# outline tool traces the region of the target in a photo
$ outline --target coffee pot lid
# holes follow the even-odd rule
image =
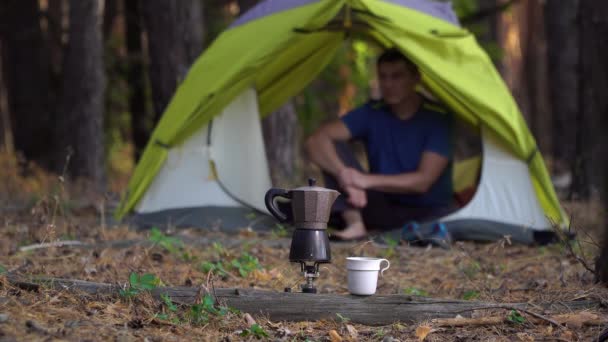
[[[327,192],[338,192],[335,190],[326,188],[314,185],[316,184],[316,179],[312,178],[309,178],[308,181],[309,185],[292,189],[292,191],[306,191]]]

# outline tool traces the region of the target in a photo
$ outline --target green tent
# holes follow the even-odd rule
[[[540,207],[540,216],[550,223],[564,225],[567,221],[558,201],[541,154],[511,94],[487,55],[470,32],[460,27],[449,3],[421,0],[265,0],[247,12],[217,38],[192,66],[187,76],[176,92],[154,132],[132,177],[117,213],[119,219],[132,212],[142,212],[142,201],[159,175],[164,167],[170,169],[169,152],[179,148],[205,129],[209,141],[211,120],[225,114],[226,108],[233,106],[237,112],[252,108],[262,117],[274,111],[309,84],[329,62],[348,36],[355,34],[374,41],[385,47],[396,47],[420,67],[424,87],[456,114],[457,118],[481,130],[485,141],[491,141],[499,152],[525,166],[527,180],[520,187],[529,188],[517,194],[507,194],[508,200],[485,197],[485,201],[495,200],[502,205],[519,201],[515,196],[528,197]],[[210,157],[206,180],[222,179]],[[241,133],[228,131],[223,138],[229,144],[238,144]],[[170,204],[153,206],[155,212],[172,208]],[[513,224],[524,225],[529,223],[513,217]],[[240,205],[257,207],[237,198]],[[482,181],[487,172],[485,162],[482,167]],[[495,182],[520,182],[515,178]],[[174,195],[159,192],[155,195],[169,197]],[[239,99],[247,93],[250,100]],[[263,198],[263,192],[251,195]],[[513,216],[527,217],[514,211]],[[191,186],[191,191],[204,192]],[[538,221],[529,226],[540,226]],[[235,102],[241,101],[240,110]]]

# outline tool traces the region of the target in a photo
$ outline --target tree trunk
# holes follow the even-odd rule
[[[582,140],[584,144],[583,150],[589,152],[589,169],[594,166],[589,174],[594,183],[602,190],[604,206],[608,206],[608,184],[607,180],[608,170],[608,142],[605,131],[608,127],[608,69],[608,48],[608,3],[589,0],[580,0],[580,39],[581,67],[580,88],[586,90],[582,93],[583,99],[580,110],[590,123],[588,131],[584,132],[586,139]],[[608,285],[608,223],[604,223],[605,230],[601,252],[596,264],[598,279]]]
[[[102,29],[103,34],[103,38],[107,40],[111,35],[116,20],[118,16],[120,11],[120,7],[119,0],[104,0],[103,31]]]
[[[276,111],[272,113],[262,121],[262,125],[266,152],[269,163],[272,181],[275,186],[286,186],[291,184],[294,180],[296,167],[295,163],[298,150],[298,146],[297,117],[294,105],[290,101]]]
[[[579,101],[578,78],[579,48],[577,18],[578,14],[578,0],[563,0],[545,2],[545,29],[547,40],[548,76],[549,96],[552,112],[552,130],[551,135],[553,136],[552,155],[553,159],[552,170],[555,175],[564,175],[566,180],[572,173],[573,165],[572,161],[576,160],[576,132]],[[567,180],[561,187],[572,196],[571,184]]]
[[[26,158],[47,165],[51,139],[49,127],[50,121],[48,92],[49,84],[48,59],[45,54],[39,14],[38,0],[2,0],[0,4],[0,34],[3,38],[3,58],[6,86],[8,97],[8,105],[11,113],[15,147],[18,151],[22,152]]]
[[[552,139],[551,130],[551,117],[549,108],[546,47],[547,48],[544,26],[543,4],[538,0],[525,2],[524,17],[527,22],[524,39],[525,49],[526,53],[524,59],[524,79],[527,84],[527,96],[529,103],[529,113],[531,130],[536,138],[539,150],[544,154],[551,152]]]
[[[5,84],[4,75],[6,75],[3,69],[2,58],[3,43],[0,35],[0,151],[4,150],[10,154],[14,154],[14,145],[12,133],[12,128],[9,109],[8,107],[7,90]]]
[[[67,155],[71,155],[68,174],[73,177],[82,177],[92,181],[98,191],[105,188],[105,177],[103,131],[104,97],[105,83],[103,56],[103,46],[101,32],[101,17],[99,0],[69,0],[69,39],[67,48],[64,55],[63,70],[63,81],[61,107],[61,114],[58,120],[57,140],[61,142],[56,159],[57,166],[64,167]]]
[[[518,2],[512,5],[509,11],[502,12],[498,21],[498,30],[499,44],[504,52],[502,62],[499,68],[534,136],[542,153],[550,150],[551,140],[549,121],[549,105],[547,97],[547,84],[545,51],[546,47],[543,29],[543,15],[540,0],[532,1]]]
[[[149,73],[152,89],[155,124],[159,120],[179,84],[185,77],[192,63],[201,53],[203,45],[203,19],[201,5],[199,0],[183,0],[177,1],[155,0],[148,0],[143,3],[142,10],[145,28],[147,32],[148,50],[150,60]]]
[[[125,7],[126,31],[126,41],[128,60],[128,69],[127,76],[129,87],[129,108],[131,115],[131,129],[132,139],[134,146],[134,157],[136,161],[139,160],[148,141],[152,130],[152,120],[149,116],[146,110],[145,99],[144,57],[142,47],[142,17],[141,10],[142,4],[140,0],[125,0]]]
[[[504,52],[502,60],[499,66],[501,73],[527,121],[530,120],[529,113],[530,113],[527,95],[527,84],[523,78],[524,74],[524,46],[521,44],[522,38],[525,34],[525,20],[522,18],[523,6],[521,2],[512,6],[510,10],[501,13],[497,21],[499,44],[502,48]]]
[[[64,38],[67,34],[69,18],[67,0],[48,0],[47,16],[48,28],[46,34],[46,40],[49,57],[51,93],[51,107],[54,113],[55,118],[59,99],[59,92],[62,86],[62,65],[65,46]]]
[[[597,193],[594,189],[599,190],[603,182],[602,164],[602,138],[605,134],[598,125],[606,114],[605,95],[608,88],[606,84],[606,61],[600,59],[605,52],[605,37],[601,36],[605,29],[605,20],[597,15],[606,7],[602,4],[598,4],[584,0],[579,0],[578,21],[579,57],[578,72],[578,108],[576,120],[576,137],[572,192],[582,199],[588,199]]]

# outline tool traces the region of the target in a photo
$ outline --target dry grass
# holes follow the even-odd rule
[[[230,260],[246,253],[257,257],[262,268],[242,278],[235,269],[229,269],[229,275],[212,277],[214,287],[253,287],[279,291],[301,283],[297,265],[288,263],[287,248],[268,247],[261,242],[278,239],[270,234],[263,235],[244,230],[238,237],[196,230],[180,230],[174,235],[192,243],[184,245],[178,253],[145,242],[122,248],[103,246],[103,242],[130,240],[149,242],[149,232],[137,232],[122,226],[101,229],[90,216],[69,219],[57,218],[53,228],[36,216],[28,213],[6,219],[0,234],[0,264],[10,271],[28,274],[80,279],[101,282],[127,284],[130,272],[155,274],[166,285],[197,286],[208,282],[208,274],[202,271],[201,264],[208,261]],[[512,246],[503,242],[491,244],[458,243],[451,251],[407,247],[383,248],[369,244],[333,244],[334,262],[322,268],[318,286],[322,293],[346,293],[344,259],[348,255],[371,255],[388,257],[393,265],[379,284],[378,294],[402,293],[419,294],[443,298],[474,298],[479,300],[499,302],[554,302],[596,297],[608,298],[608,293],[594,284],[592,276],[560,245],[541,247]],[[187,320],[187,307],[180,308],[175,316],[180,318],[179,323],[156,318],[168,309],[144,293],[132,299],[120,297],[93,297],[83,294],[45,289],[35,292],[14,288],[4,282],[0,291],[0,313],[9,315],[8,321],[0,324],[0,337],[19,340],[105,340],[109,339],[188,340],[235,340],[248,339],[238,334],[249,326],[240,314],[211,318],[208,322],[197,324]],[[555,339],[588,341],[606,327],[590,326],[561,329],[534,322],[528,317],[523,324],[504,324],[476,327],[436,328],[424,339],[430,341],[475,340],[532,340]],[[271,322],[263,317],[254,317],[272,339],[284,337],[288,340],[329,340],[331,329],[346,339],[354,330],[360,340],[382,340],[386,335],[402,341],[417,340],[416,328],[423,325],[396,324],[382,327],[370,327],[344,322],[338,317],[333,321],[309,322]],[[90,248],[70,247],[50,248],[20,253],[19,245],[55,240],[69,238],[101,246]],[[196,244],[200,237],[236,241],[233,247],[217,244],[213,247]],[[506,310],[493,315],[509,315]],[[607,312],[596,312],[605,318]]]
[[[150,232],[133,230],[123,226],[106,227],[100,224],[100,205],[71,207],[67,197],[47,195],[18,210],[4,210],[0,236],[0,271],[111,283],[127,284],[131,273],[152,273],[167,286],[199,286],[212,284],[216,287],[252,287],[279,291],[302,283],[298,265],[288,263],[287,238],[270,233],[256,233],[244,229],[240,234],[229,236],[221,233],[192,229],[174,231],[172,235],[186,242],[182,247],[168,248],[150,243]],[[516,302],[538,303],[567,301],[584,298],[608,299],[608,290],[593,283],[593,277],[563,244],[540,247],[511,245],[505,240],[491,244],[458,243],[450,250],[416,248],[407,246],[383,247],[372,244],[332,244],[333,262],[322,267],[318,287],[322,293],[346,294],[345,257],[351,255],[383,256],[391,260],[391,267],[379,282],[378,294],[419,294],[440,298],[474,299],[501,303]],[[191,307],[179,307],[175,312],[143,292],[131,298],[117,296],[95,296],[43,288],[36,292],[12,287],[0,274],[0,341],[23,340],[121,340],[171,341],[176,340],[255,340],[254,336],[243,337],[239,334],[251,326],[242,313],[229,313],[225,316],[209,315],[208,320],[196,322],[190,314]],[[607,325],[570,324],[563,328],[552,326],[522,313],[524,322],[460,327],[440,327],[431,322],[412,324],[401,323],[378,327],[353,324],[347,317],[315,322],[281,322],[254,315],[256,321],[272,340],[299,341],[329,341],[337,335],[346,340],[401,341],[417,341],[426,333],[425,341],[592,341]],[[574,246],[573,252],[590,260],[598,253],[593,241],[599,237],[601,214],[598,204],[566,203],[566,208],[574,216],[581,243]],[[201,267],[206,263],[231,260],[244,255],[256,257],[261,268],[242,276],[236,269],[227,267],[228,274],[211,276]],[[74,246],[47,248],[24,252],[19,250],[21,246],[59,240],[76,240],[93,245],[90,249]],[[510,311],[475,312],[474,317],[486,315],[508,317]],[[605,308],[591,313],[606,319],[608,313]],[[212,246],[201,243],[203,237],[218,242]],[[136,241],[126,245],[117,245],[118,241]]]

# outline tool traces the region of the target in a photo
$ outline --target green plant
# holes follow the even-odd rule
[[[376,331],[373,337],[374,337],[374,339],[382,340],[385,335],[386,335],[386,330],[385,332],[384,328],[380,328],[380,329]]]
[[[259,263],[258,259],[248,253],[245,253],[236,259],[233,259],[231,263],[232,267],[243,277],[247,277],[250,272],[257,269],[262,269],[262,267]]]
[[[396,247],[397,247],[399,243],[399,239],[394,238],[390,236],[386,236],[384,239],[388,248],[385,250],[384,255],[385,258],[389,258],[395,255],[396,253]]]
[[[472,261],[460,270],[470,279],[474,278],[481,270],[482,269],[480,263],[476,261]]]
[[[423,296],[429,296],[428,292],[425,291],[417,288],[415,287],[409,287],[405,289],[404,288],[404,293],[408,295]]]
[[[214,262],[206,261],[201,263],[199,267],[201,271],[206,273],[211,272],[222,277],[228,276],[230,269],[237,271],[240,276],[245,278],[254,270],[263,268],[260,264],[258,259],[248,253],[244,253],[240,256],[230,261],[218,261]]]
[[[464,300],[471,300],[476,299],[478,298],[480,294],[478,291],[473,290],[469,290],[464,292],[463,296],[462,296]]]
[[[185,313],[180,313],[178,307],[167,294],[161,294],[160,297],[164,305],[163,312],[155,314],[155,318],[172,322],[174,324],[180,324],[186,321],[192,324],[205,324],[209,322],[212,317],[221,317],[225,315],[229,312],[238,313],[238,310],[222,306],[216,306],[211,295],[207,294],[202,298],[200,303],[197,303],[190,306]]]
[[[216,253],[220,256],[229,254],[227,250],[221,243],[217,242],[213,242],[212,245],[212,247]]]
[[[211,272],[221,277],[225,277],[228,276],[228,272],[224,267],[223,263],[221,261],[213,262],[206,261],[201,263],[199,268],[202,272],[207,273]]]
[[[277,223],[273,229],[271,233],[271,235],[275,238],[282,238],[287,237],[289,236],[289,232],[287,228],[284,225]]]
[[[515,324],[522,324],[525,322],[525,318],[517,311],[515,310],[511,310],[511,311],[507,317],[508,321],[509,321]]]
[[[336,313],[336,315],[339,319],[341,323],[348,323],[350,320],[350,318],[344,316],[339,313]]]
[[[177,311],[177,307],[172,301],[170,297],[166,294],[161,294],[160,297],[168,310],[172,312],[176,312]]]
[[[153,227],[150,232],[149,240],[155,244],[160,246],[164,249],[171,253],[178,253],[181,247],[183,247],[183,242],[177,238],[168,236],[161,232],[157,227]]]
[[[207,293],[202,299],[201,303],[195,304],[192,305],[188,313],[188,317],[191,323],[196,324],[203,324],[209,322],[209,315],[222,316],[226,315],[229,309],[223,306],[215,307],[213,298]]]
[[[7,269],[2,265],[0,263],[0,274],[2,274],[7,273]]]
[[[267,338],[270,336],[269,335],[259,324],[255,323],[256,324],[252,324],[250,328],[246,329],[241,332],[240,336],[245,337],[249,336],[253,336],[259,339],[263,338]]]
[[[147,273],[142,275],[141,276],[134,272],[132,272],[129,277],[129,287],[126,289],[121,289],[119,293],[122,297],[130,298],[135,296],[143,291],[147,291],[151,290],[155,288],[159,285],[160,281],[157,277],[152,274]]]

